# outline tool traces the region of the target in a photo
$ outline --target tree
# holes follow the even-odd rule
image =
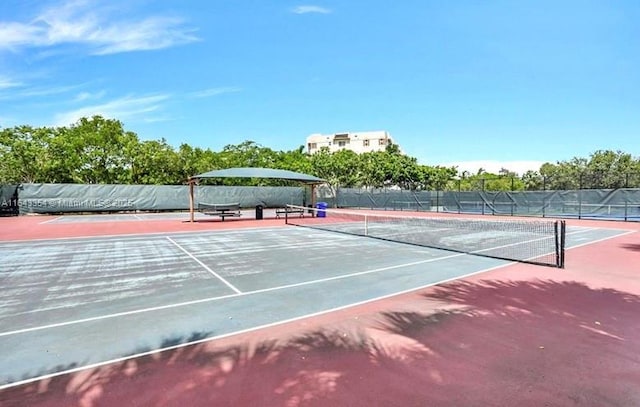
[[[363,187],[370,188],[381,188],[385,186],[386,177],[385,170],[385,161],[388,154],[385,152],[375,151],[377,152],[367,152],[360,154],[359,161],[358,184]]]
[[[48,147],[50,141],[52,137],[52,131],[48,128],[34,128],[30,126],[20,126],[9,129],[3,129],[0,133],[0,166],[2,182],[11,183],[22,183],[47,182],[47,173],[50,161],[50,153]]]
[[[640,172],[640,160],[633,158],[630,154],[608,150],[597,150],[588,159],[576,157],[568,161],[562,161],[555,164],[547,163],[543,164],[540,170],[540,175],[544,177],[544,181],[547,189],[562,190],[585,188],[605,188],[612,189],[625,187],[640,187],[640,177],[634,176]]]
[[[419,188],[426,190],[444,190],[457,173],[457,169],[454,167],[431,166],[421,165],[418,167],[419,175]]]
[[[185,182],[189,177],[209,171],[221,168],[222,162],[220,154],[208,149],[203,149],[199,147],[194,148],[183,142],[179,147],[176,153],[177,154],[178,166],[177,175]]]
[[[420,182],[420,172],[417,163],[417,159],[401,154],[387,153],[385,163],[385,182],[387,186],[397,186],[403,189],[407,189],[416,190]]]
[[[559,162],[556,164],[546,163],[541,166],[540,173],[544,178],[546,189],[555,190],[567,190],[580,188],[582,175],[586,169],[587,160],[583,158],[574,158],[570,161],[566,162]]]
[[[529,170],[522,176],[521,181],[523,182],[525,190],[532,191],[541,190],[546,187],[544,184],[542,176],[536,171]]]
[[[583,188],[606,188],[613,189],[628,186],[629,182],[629,175],[638,171],[638,160],[634,160],[631,155],[620,151],[615,152],[610,150],[598,150],[591,155],[589,161],[586,165],[586,171],[583,177]]]
[[[342,150],[332,153],[327,148],[323,148],[319,151],[311,156],[311,164],[315,175],[326,180],[331,192],[335,195],[338,187],[346,187],[344,188],[359,186],[358,179],[359,181],[358,166],[359,156],[354,152],[350,150]]]
[[[235,167],[258,167],[277,168],[312,174],[327,180],[334,191],[338,187],[364,187],[371,188],[398,187],[410,189],[513,190],[640,187],[640,159],[620,151],[598,150],[586,158],[575,157],[571,160],[543,164],[538,172],[530,170],[520,178],[510,170],[503,168],[496,174],[491,174],[481,167],[476,174],[462,173],[460,180],[454,180],[457,169],[420,165],[415,158],[402,153],[398,145],[390,144],[382,151],[364,153],[359,155],[347,149],[332,153],[325,149],[312,156],[306,155],[304,145],[289,151],[275,151],[248,140],[236,145],[227,145],[219,152],[183,144],[176,149],[164,139],[140,141],[136,134],[125,130],[121,121],[94,116],[82,119],[68,127],[34,127],[26,125],[0,129],[0,183],[50,182],[55,183],[123,183],[146,184],[180,184],[193,175],[215,169]],[[225,185],[287,185],[285,180],[226,180]]]
[[[73,178],[80,182],[93,184],[100,183],[121,183],[130,181],[131,158],[124,154],[132,151],[131,145],[135,146],[138,142],[137,137],[134,133],[124,131],[122,123],[116,120],[105,119],[100,116],[95,116],[89,119],[83,118],[69,128],[59,132],[55,145],[58,154],[63,153],[68,155],[66,159],[67,163],[61,163],[62,168],[74,172]]]
[[[300,146],[296,149],[288,151],[276,152],[276,168],[308,174],[313,172],[313,168],[309,157],[305,152],[304,146]]]
[[[184,183],[187,178],[181,169],[180,162],[178,155],[170,145],[163,139],[159,140],[150,140],[140,143],[135,154],[135,158],[132,164],[132,178],[134,183],[139,184],[143,184],[172,185]]]
[[[223,168],[244,167],[255,167],[274,168],[276,161],[276,153],[269,148],[264,147],[252,141],[246,141],[236,145],[228,145],[223,148],[222,155]]]

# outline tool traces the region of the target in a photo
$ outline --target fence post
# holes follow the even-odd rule
[[[581,173],[579,177],[579,188],[577,192],[578,192],[578,219],[582,219],[581,214],[582,216],[582,195],[581,190],[582,192],[583,178],[583,174]]]
[[[625,199],[624,216],[624,220],[627,221],[628,221],[628,201],[625,193]]]
[[[458,191],[456,199],[457,203],[458,210],[458,214],[462,213],[461,212],[460,193],[461,195],[461,179],[459,179],[458,182]]]
[[[485,215],[485,206],[486,206],[484,197],[485,185],[485,178],[482,178],[481,181],[481,191],[480,195],[482,199],[482,215]]]

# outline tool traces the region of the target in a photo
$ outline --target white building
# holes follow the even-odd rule
[[[326,147],[332,152],[338,151],[344,149],[348,149],[358,153],[380,151],[384,151],[389,144],[396,144],[387,131],[372,131],[370,132],[354,132],[338,133],[325,135],[317,133],[307,137],[307,153],[312,154],[318,152],[321,148]]]

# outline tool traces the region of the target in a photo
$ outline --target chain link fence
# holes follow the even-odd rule
[[[522,177],[504,176],[495,176],[489,177],[473,176],[451,179],[442,190],[461,191],[539,191],[562,190],[597,189],[640,188],[640,172],[628,172],[624,173],[601,171],[582,171],[572,173],[553,175],[526,175]]]
[[[339,188],[333,196],[321,195],[322,200],[333,206],[343,208],[375,209],[401,211],[425,211],[490,215],[553,217],[588,219],[603,219],[633,221],[640,221],[640,188],[555,190],[551,191],[414,191],[394,189],[369,189]]]

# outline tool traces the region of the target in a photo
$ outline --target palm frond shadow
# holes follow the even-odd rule
[[[620,246],[627,250],[638,252],[640,252],[640,244],[624,244]]]
[[[492,281],[454,282],[423,291],[424,308],[410,311],[391,309],[377,314],[365,324],[344,320],[315,329],[262,340],[244,336],[231,345],[220,346],[215,342],[204,342],[91,370],[52,378],[45,385],[36,383],[1,391],[0,396],[7,406],[30,405],[78,405],[89,393],[94,396],[94,405],[181,405],[198,406],[221,405],[355,405],[466,405],[473,394],[476,405],[509,405],[513,396],[504,389],[531,388],[524,398],[548,397],[558,386],[548,387],[547,383],[561,383],[565,389],[582,388],[580,383],[589,383],[589,391],[570,395],[576,400],[589,400],[590,405],[611,404],[609,398],[634,391],[636,375],[618,376],[614,384],[603,380],[608,366],[632,373],[640,361],[640,296],[603,287],[598,289],[577,282],[537,281]],[[169,337],[162,344],[172,345],[199,338],[207,333],[194,333],[190,337]],[[433,300],[456,307],[433,311]]]

